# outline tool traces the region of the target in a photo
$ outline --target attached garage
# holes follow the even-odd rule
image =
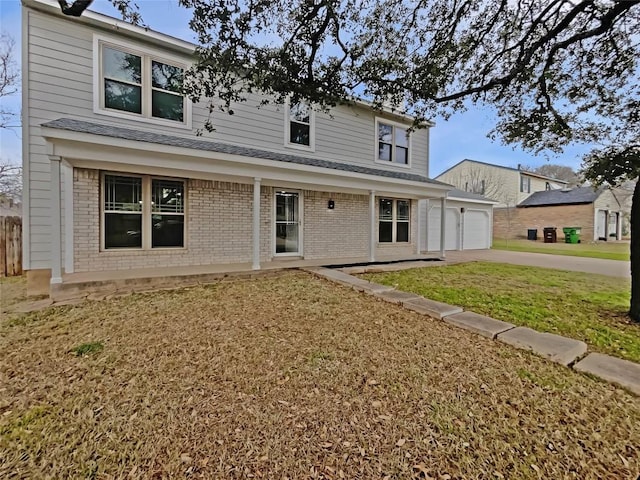
[[[445,208],[445,250],[460,250],[487,249],[491,247],[492,241],[493,206],[495,202],[479,195],[453,189],[449,194]],[[421,243],[421,250],[425,252],[436,252],[440,250],[441,228],[441,207],[440,200],[427,200],[421,201],[419,211],[422,228]]]

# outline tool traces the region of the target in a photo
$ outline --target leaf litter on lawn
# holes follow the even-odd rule
[[[626,392],[538,358],[303,273],[291,272],[277,276],[117,298],[29,314],[38,321],[3,323],[0,327],[0,477],[5,478],[288,478],[580,478],[634,478],[640,469],[640,401]],[[98,354],[77,357],[68,353],[75,347],[98,339],[105,345]]]

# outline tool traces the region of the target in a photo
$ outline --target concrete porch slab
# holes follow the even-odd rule
[[[499,334],[507,331],[513,329],[515,325],[469,311],[446,316],[442,319],[447,323],[462,328],[492,339],[495,339]]]
[[[598,353],[591,353],[573,366],[576,371],[588,373],[600,378],[606,381],[614,383],[626,388],[640,397],[640,364]]]
[[[451,305],[444,303],[427,299],[421,297],[417,299],[411,299],[403,302],[403,306],[408,309],[416,312],[425,315],[438,319],[442,319],[447,316],[456,314],[463,311],[462,307]]]
[[[532,351],[557,363],[567,366],[586,353],[587,347],[584,342],[548,333],[541,333],[525,327],[517,327],[502,333],[498,334],[497,339],[502,342],[519,348]]]

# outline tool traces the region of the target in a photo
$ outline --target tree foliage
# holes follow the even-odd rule
[[[0,128],[7,128],[16,115],[16,113],[4,105],[3,99],[18,92],[19,82],[20,77],[19,70],[14,58],[15,40],[10,36],[4,33],[0,35]]]

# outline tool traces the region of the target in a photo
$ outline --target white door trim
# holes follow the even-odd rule
[[[272,238],[273,242],[273,252],[274,257],[289,257],[293,256],[298,257],[303,257],[303,247],[304,243],[303,239],[304,221],[304,200],[303,191],[294,189],[273,188],[272,202],[273,216],[272,220],[273,232]],[[278,194],[283,192],[288,193],[294,193],[298,195],[298,252],[277,252],[277,215],[276,198]]]

